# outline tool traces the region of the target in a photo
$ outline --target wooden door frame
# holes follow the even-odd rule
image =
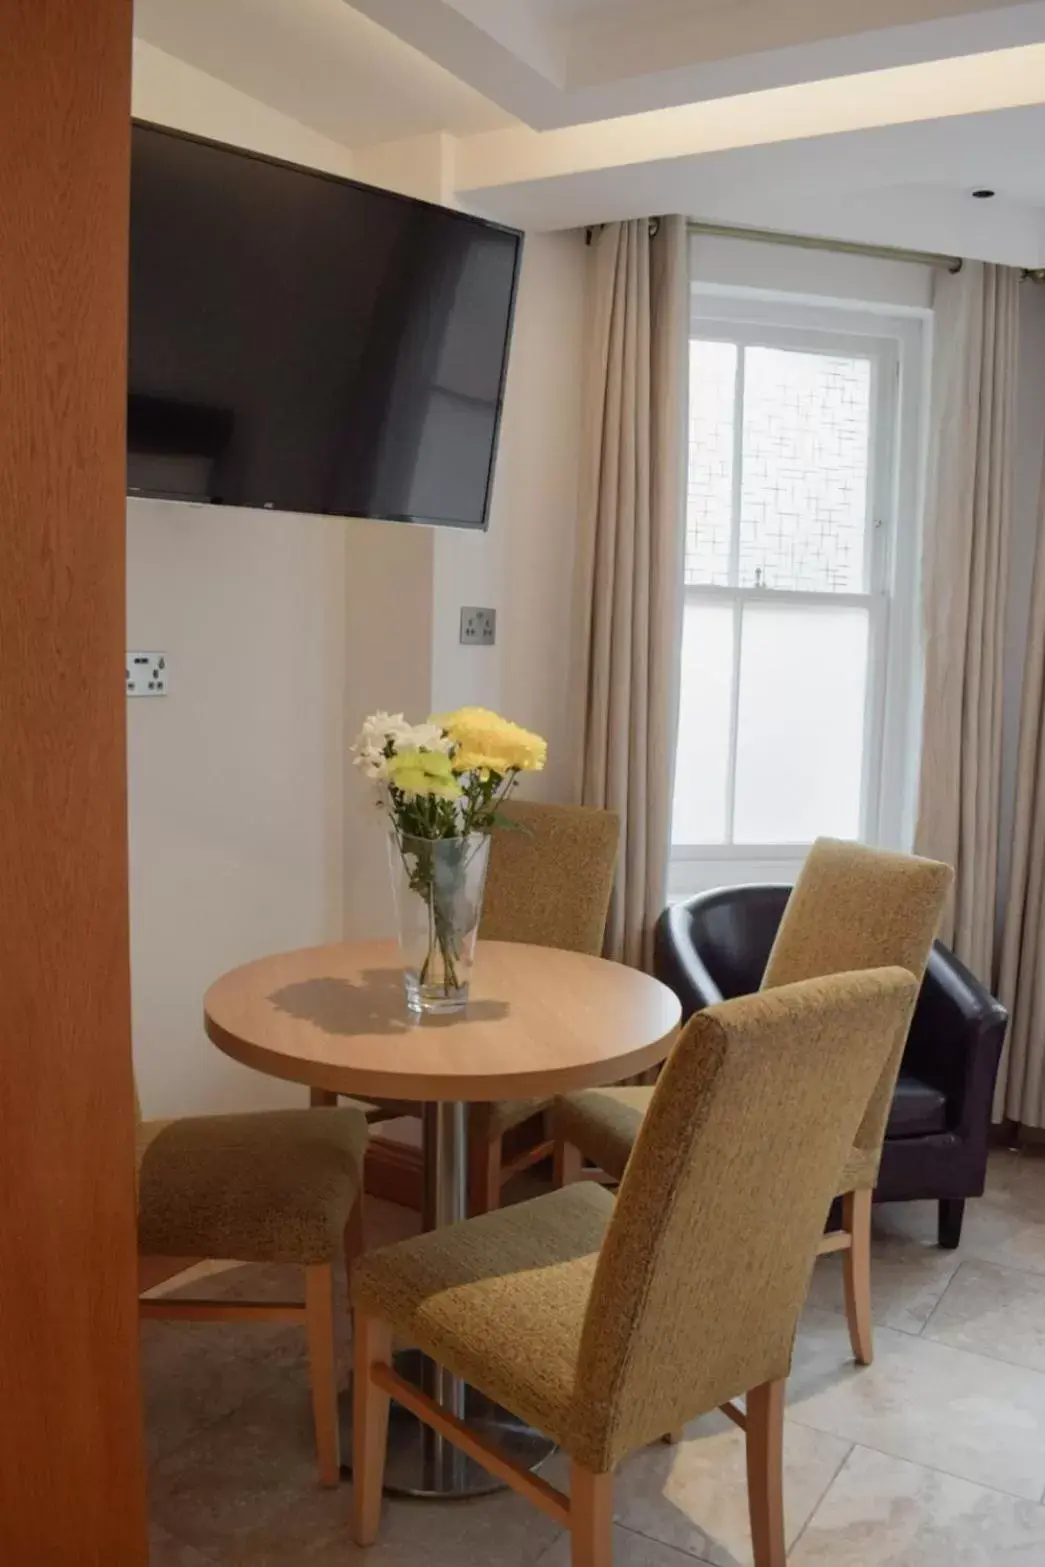
[[[125,408],[132,0],[3,0],[0,58],[0,823],[0,1400],[0,1559],[17,1567],[145,1567],[148,1557],[136,1308],[134,1153],[129,981],[125,727]]]

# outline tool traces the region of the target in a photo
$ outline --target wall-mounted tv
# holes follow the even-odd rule
[[[484,528],[487,522],[521,248],[520,233],[448,209],[152,125],[134,124],[132,161],[128,445],[129,494],[291,511]]]

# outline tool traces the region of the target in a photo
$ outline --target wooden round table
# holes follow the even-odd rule
[[[232,971],[211,985],[204,1002],[206,1032],[217,1046],[236,1060],[269,1075],[350,1097],[414,1102],[421,1106],[424,1167],[424,1225],[433,1229],[467,1215],[467,1104],[477,1102],[548,1097],[633,1076],[665,1059],[681,1022],[679,1001],[661,982],[624,966],[582,954],[512,943],[479,942],[467,1010],[460,1013],[416,1016],[406,1006],[400,954],[394,941],[341,943],[266,957]],[[458,1496],[495,1488],[488,1474],[396,1405],[386,1470],[388,1489],[401,1495]],[[547,1441],[425,1358],[413,1353],[404,1369],[450,1412],[481,1427],[521,1462],[535,1464],[548,1454]]]

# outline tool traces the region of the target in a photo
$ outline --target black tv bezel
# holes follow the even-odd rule
[[[342,517],[346,520],[383,521],[455,528],[468,533],[488,532],[511,346],[513,339],[520,270],[525,238],[524,231],[475,215],[287,159],[280,158],[134,116],[131,130],[139,128],[180,140],[200,144],[235,156],[282,168],[310,177],[364,191],[372,191],[405,205],[428,208],[465,224],[510,235],[516,242],[505,339],[481,521],[477,523],[448,518],[408,514],[345,513],[334,511],[298,511],[260,502],[256,504],[195,499],[173,496],[168,492],[139,487],[127,490],[128,499],[154,499],[192,506],[214,506],[296,516]],[[129,303],[128,299],[128,363],[130,350]]]

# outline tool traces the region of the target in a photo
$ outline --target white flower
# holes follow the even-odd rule
[[[368,779],[376,781],[383,781],[387,776],[387,760],[381,752],[369,748],[358,751],[354,758],[354,765],[360,768]]]
[[[397,735],[409,728],[402,714],[390,714],[382,711],[368,716],[351,749],[354,755],[354,765],[360,768],[368,778],[379,781],[385,777],[386,751],[390,744],[394,747]]]
[[[454,744],[438,724],[427,722],[415,725],[409,724],[402,713],[395,714],[379,711],[367,717],[353,745],[354,765],[360,768],[367,778],[380,783],[387,779],[388,754],[410,749],[436,751],[449,754]]]
[[[409,728],[402,713],[395,714],[379,711],[366,718],[352,749],[358,754],[368,749],[383,750],[389,740],[395,740],[400,732]]]
[[[440,725],[429,721],[411,726],[405,724],[395,737],[395,747],[397,751],[412,749],[449,754],[454,743],[445,733]]]

